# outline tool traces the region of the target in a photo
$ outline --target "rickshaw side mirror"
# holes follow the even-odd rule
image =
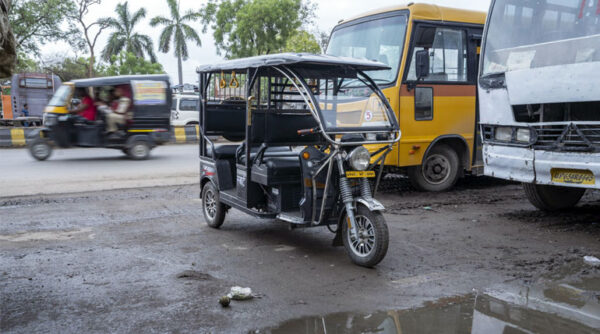
[[[415,55],[416,59],[416,72],[417,80],[421,80],[425,78],[429,75],[430,68],[430,64],[429,51],[427,50],[418,50]]]

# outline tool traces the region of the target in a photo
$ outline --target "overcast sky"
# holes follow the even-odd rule
[[[321,31],[330,32],[339,20],[352,17],[378,8],[401,4],[405,1],[392,0],[313,0],[318,6],[315,20],[317,28]],[[184,64],[183,69],[184,82],[192,83],[197,81],[195,69],[198,65],[212,62],[222,59],[216,53],[212,31],[208,31],[207,34],[201,35],[202,46],[198,47],[189,45],[190,57]],[[154,41],[155,49],[157,48],[158,39],[161,29],[150,27],[149,22],[152,17],[159,15],[168,16],[169,11],[165,0],[129,0],[129,6],[131,13],[144,6],[147,11],[147,17],[136,28],[138,32],[149,35]],[[490,0],[421,0],[424,2],[453,7],[485,11],[489,8]],[[102,4],[92,7],[87,20],[92,21],[100,17],[113,16],[116,5],[124,0],[102,0]],[[177,60],[172,54],[163,54],[156,51],[159,61],[170,76],[172,82],[177,82]],[[42,47],[43,55],[64,54],[68,47],[63,43],[54,43]],[[180,0],[180,5],[183,11],[190,9],[198,10],[205,0]],[[96,54],[100,53],[105,44],[109,34],[105,32],[99,38],[96,49]],[[200,24],[194,24],[200,33],[201,28]]]

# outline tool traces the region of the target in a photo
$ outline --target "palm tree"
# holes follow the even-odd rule
[[[103,20],[109,29],[115,30],[110,36],[106,46],[102,52],[102,57],[105,61],[109,61],[112,55],[117,55],[122,51],[130,52],[140,58],[144,58],[146,53],[150,58],[151,62],[156,63],[156,56],[153,49],[153,43],[150,37],[146,35],[134,32],[134,27],[140,20],[146,16],[146,11],[143,7],[131,15],[128,8],[128,1],[118,4],[116,8],[117,18],[110,17]]]
[[[200,13],[189,10],[182,17],[179,8],[179,3],[174,0],[167,0],[171,15],[170,19],[163,16],[158,16],[153,18],[149,24],[153,27],[160,25],[164,26],[159,39],[159,52],[168,53],[171,47],[171,40],[173,43],[175,56],[178,58],[178,64],[179,84],[183,85],[182,72],[182,60],[187,60],[189,56],[187,43],[185,42],[188,40],[195,42],[197,46],[201,46],[201,41],[199,36],[193,28],[185,22],[194,22],[200,18]]]

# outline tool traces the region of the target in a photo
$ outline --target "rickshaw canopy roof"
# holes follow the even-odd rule
[[[129,84],[133,81],[138,80],[143,80],[162,81],[169,82],[169,76],[164,74],[159,74],[155,75],[128,75],[124,76],[102,77],[85,79],[75,80],[72,81],[75,87],[87,87],[110,86],[115,86],[120,85]]]
[[[330,69],[333,67],[344,67],[362,71],[382,70],[391,69],[388,65],[380,62],[344,57],[340,57],[328,55],[319,55],[307,53],[283,53],[279,54],[275,54],[230,60],[208,65],[202,65],[197,68],[197,73],[208,72],[231,71],[236,71],[254,68],[287,65],[291,68],[297,67],[305,69]]]

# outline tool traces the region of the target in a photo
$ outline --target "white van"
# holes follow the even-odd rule
[[[195,125],[199,124],[198,95],[186,94],[173,94],[171,113],[171,125],[176,126]]]

